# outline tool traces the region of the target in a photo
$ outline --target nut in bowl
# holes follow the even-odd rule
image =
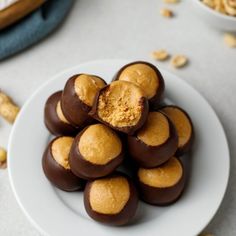
[[[222,2],[223,5],[219,8],[220,7],[215,7],[214,4],[210,4],[210,2],[215,2],[213,1],[208,1],[207,0],[208,4],[204,3],[204,1],[200,0],[192,0],[192,3],[193,7],[196,11],[200,17],[202,19],[208,24],[213,27],[220,30],[225,31],[236,32],[236,14],[232,14],[232,13],[236,13],[236,9],[235,6],[233,6],[231,2],[235,2],[231,0],[226,0],[216,1],[218,2]]]

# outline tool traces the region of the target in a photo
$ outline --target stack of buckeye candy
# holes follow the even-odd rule
[[[134,217],[138,207],[139,199],[149,204],[160,206],[172,204],[178,200],[184,191],[188,177],[188,168],[186,164],[189,157],[185,155],[191,149],[193,138],[193,128],[191,120],[187,113],[181,108],[174,105],[168,105],[163,102],[165,86],[164,80],[158,69],[148,62],[138,61],[123,66],[114,76],[112,82],[108,85],[100,76],[85,74],[77,74],[68,79],[63,90],[52,94],[46,102],[44,116],[46,126],[51,133],[56,136],[48,145],[43,155],[42,163],[45,174],[49,181],[59,188],[65,191],[71,191],[84,190],[84,205],[89,216],[95,220],[104,223],[116,225],[123,225],[129,223]]]

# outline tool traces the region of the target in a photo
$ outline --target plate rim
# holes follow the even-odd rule
[[[190,84],[184,80],[180,77],[169,71],[158,66],[158,67],[162,73],[168,74],[178,80],[186,86],[190,88],[196,92],[205,102],[208,106],[210,110],[214,113],[215,118],[216,118],[225,140],[227,155],[227,173],[225,181],[224,188],[222,195],[217,205],[212,212],[207,222],[204,223],[200,228],[198,234],[209,224],[214,217],[218,211],[221,205],[226,193],[228,187],[230,175],[231,163],[230,150],[228,141],[225,130],[220,119],[215,111],[211,105],[205,97],[196,89]],[[10,157],[11,151],[11,143],[14,135],[15,127],[17,127],[18,122],[19,118],[24,112],[28,105],[35,96],[49,84],[56,79],[64,74],[69,73],[74,70],[80,67],[86,66],[90,64],[103,63],[123,63],[125,64],[136,60],[122,59],[103,59],[99,60],[94,60],[80,63],[62,71],[50,77],[37,88],[29,97],[24,103],[21,109],[19,114],[16,119],[11,130],[8,145],[8,153]],[[12,171],[10,167],[11,165],[11,158],[9,158],[8,163],[8,174],[11,188],[14,194],[14,196],[20,208],[26,217],[29,221],[40,233],[44,235],[48,235],[48,233],[38,225],[38,223],[31,217],[29,212],[25,208],[19,197],[14,185],[14,179],[13,181]]]

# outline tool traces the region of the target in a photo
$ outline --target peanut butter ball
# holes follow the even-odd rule
[[[83,128],[87,125],[92,123],[92,118],[88,114],[93,104],[95,98],[98,91],[106,85],[106,82],[101,78],[97,76],[88,74],[78,74],[71,77],[67,82],[64,88],[61,100],[61,104],[62,110],[67,120],[75,126],[79,128]]]
[[[119,136],[113,130],[106,126],[102,124],[95,124],[87,127],[78,134],[75,139],[71,150],[69,159],[71,168],[74,174],[82,178],[87,179],[92,179],[102,177],[107,175],[113,172],[123,161],[124,155],[123,145]]]
[[[143,91],[136,85],[133,83],[125,81],[115,81],[100,90],[92,109],[90,115],[99,121],[109,126],[114,129],[128,134],[132,134],[142,126],[147,118],[147,114],[149,109],[148,102],[144,95]]]
[[[63,111],[62,113],[61,104],[61,99],[62,91],[58,91],[51,95],[47,100],[45,105],[44,114],[44,121],[45,125],[51,134],[56,135],[71,135],[73,136],[77,134],[78,130],[78,129],[69,122],[65,117]]]
[[[117,172],[110,176],[88,182],[85,188],[84,199],[85,208],[89,216],[93,219],[102,223],[110,224],[115,225],[123,225],[129,223],[133,218],[136,212],[138,205],[138,199],[137,192],[133,184],[129,178],[123,174]]]
[[[127,64],[120,69],[115,77],[115,80],[132,82],[133,83],[139,86],[143,91],[149,102],[151,108],[157,108],[163,97],[165,86],[163,78],[160,72],[157,68],[157,67],[150,63],[142,61],[138,61]]]
[[[83,189],[85,181],[73,174],[70,167],[69,160],[69,154],[74,138],[66,136],[62,136],[54,139],[49,143],[43,155],[42,164],[44,172],[49,181],[57,187],[65,191],[74,191]]]
[[[176,131],[172,123],[164,113],[158,112],[151,112],[148,114],[148,118],[143,127],[139,130],[132,136],[128,136],[128,151],[131,156],[139,165],[143,167],[150,168],[158,166],[165,162],[174,155],[177,149],[178,139]]]
[[[176,129],[178,137],[178,148],[176,154],[178,156],[180,156],[186,153],[191,149],[193,142],[194,134],[193,125],[191,119],[187,113],[181,108],[177,106],[169,105],[171,106],[166,106],[161,109],[161,111],[165,113],[172,122],[174,125]]]
[[[178,200],[184,190],[186,178],[185,177],[185,171],[181,162],[176,157],[172,157],[172,158],[162,165],[158,167],[149,169],[141,168],[138,171],[138,182],[140,193],[140,197],[146,202],[150,204],[157,205],[168,205]]]

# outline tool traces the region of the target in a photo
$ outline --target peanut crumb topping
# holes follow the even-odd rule
[[[102,92],[99,97],[98,106],[98,115],[101,119],[115,127],[124,127],[137,125],[136,124],[140,121],[142,109],[141,98],[144,97],[142,90],[134,84],[130,82],[124,81],[116,81],[111,83],[109,87]]]

